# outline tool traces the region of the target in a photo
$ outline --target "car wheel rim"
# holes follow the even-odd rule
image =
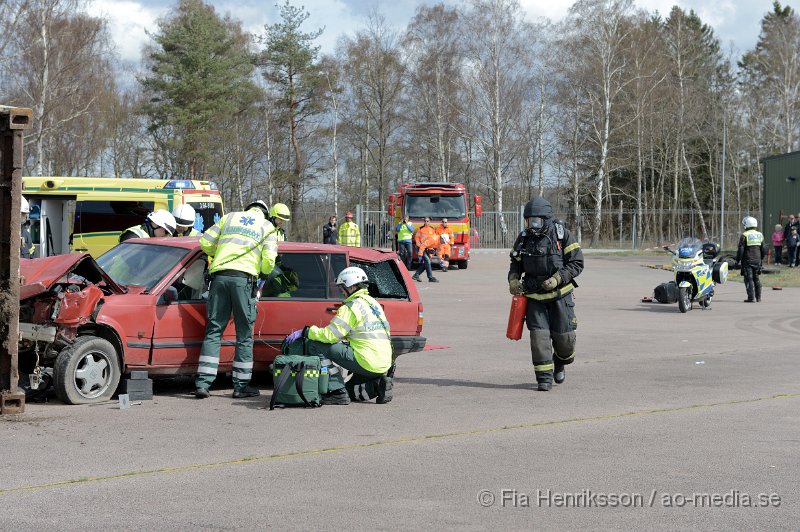
[[[104,394],[109,386],[111,379],[111,366],[110,362],[105,354],[100,352],[89,352],[77,363],[74,375],[74,382],[76,391],[83,397],[87,399],[94,399]]]

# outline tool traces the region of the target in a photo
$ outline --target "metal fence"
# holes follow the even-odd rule
[[[697,212],[691,209],[675,211],[650,209],[641,211],[631,210],[606,211],[602,214],[600,238],[592,244],[599,248],[642,249],[676,241],[685,236],[696,236],[703,239],[700,218]],[[524,225],[521,209],[513,211],[484,211],[481,217],[470,214],[471,232],[471,247],[476,248],[510,248]],[[394,222],[385,211],[367,210],[357,205],[354,211],[354,220],[361,229],[362,245],[369,247],[391,248],[394,236]],[[748,213],[733,211],[725,212],[724,221],[718,210],[704,213],[709,239],[723,244],[727,248],[735,247],[741,230],[741,217]],[[301,241],[322,242],[322,227],[328,220],[330,213],[316,212],[304,212],[294,220],[289,228],[289,239]],[[594,222],[594,211],[584,210],[577,217],[571,212],[555,212],[554,217],[563,220],[566,226],[586,248],[590,245]],[[766,236],[771,233],[771,226],[761,229]],[[724,235],[720,240],[720,229],[724,224]],[[339,223],[343,222],[343,215],[339,213]]]

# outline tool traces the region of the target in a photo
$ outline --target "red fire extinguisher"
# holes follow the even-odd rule
[[[509,316],[506,337],[512,340],[520,340],[522,335],[523,326],[525,319],[527,309],[528,299],[526,296],[519,294],[513,296]]]

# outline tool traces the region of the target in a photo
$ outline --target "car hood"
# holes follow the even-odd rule
[[[94,284],[104,283],[112,293],[120,294],[125,293],[126,289],[116,283],[97,263],[87,252],[83,254],[72,254],[33,259],[20,259],[20,277],[23,282],[20,288],[20,297],[21,301],[48,291],[54,285],[65,276],[69,274],[75,274]]]

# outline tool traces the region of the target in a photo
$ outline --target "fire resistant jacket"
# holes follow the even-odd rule
[[[338,241],[339,245],[354,247],[359,247],[361,243],[360,229],[356,223],[352,222],[344,222],[339,228],[339,236]]]
[[[426,249],[437,249],[438,247],[439,238],[434,228],[429,225],[423,225],[416,231],[415,240],[418,250],[418,255],[422,256]]]
[[[451,252],[451,248],[454,243],[454,233],[452,227],[448,225],[446,228],[443,224],[436,227],[436,234],[440,236],[439,252],[440,254],[450,256]]]
[[[384,373],[390,368],[392,361],[392,349],[389,334],[390,329],[388,321],[379,303],[368,294],[367,288],[357,291],[346,299],[327,327],[310,326],[307,335],[307,339],[329,344],[333,344],[344,340],[348,341],[360,366],[371,373]]]
[[[763,257],[767,255],[767,250],[762,233],[753,228],[743,232],[740,238],[737,251],[736,261],[746,266],[752,266],[757,267],[761,266]]]
[[[213,258],[209,271],[211,273],[224,270],[237,270],[253,276],[268,275],[274,268],[277,255],[278,238],[276,229],[265,217],[261,209],[256,207],[244,212],[233,212],[226,215],[204,233],[200,240],[200,246],[206,254]]]

